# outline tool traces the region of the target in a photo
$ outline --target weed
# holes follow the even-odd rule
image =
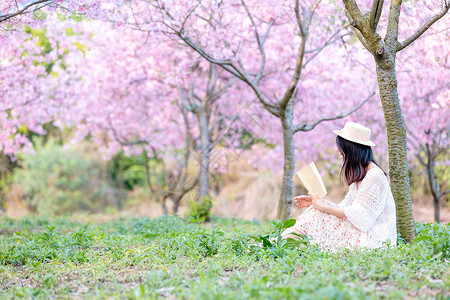
[[[0,298],[40,298],[44,299],[89,297],[96,298],[139,299],[160,298],[209,299],[338,299],[409,298],[413,297],[446,299],[450,280],[449,243],[449,224],[416,224],[417,238],[412,244],[403,243],[400,236],[397,247],[366,251],[344,249],[338,252],[327,252],[314,245],[304,236],[297,240],[281,239],[281,232],[292,225],[294,221],[264,223],[212,217],[210,227],[173,216],[166,216],[157,219],[123,217],[102,223],[69,221],[63,218],[54,219],[31,217],[15,220],[0,217],[0,228],[7,228],[12,232],[0,236],[0,286],[2,291]]]

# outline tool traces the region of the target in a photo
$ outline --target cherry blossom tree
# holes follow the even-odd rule
[[[4,32],[10,32],[0,50],[0,88],[6,97],[0,109],[2,132],[0,139],[4,153],[12,155],[21,149],[32,152],[32,145],[21,131],[24,127],[43,135],[42,125],[49,122],[61,127],[70,124],[77,127],[80,139],[89,135],[106,145],[105,149],[110,155],[122,149],[131,154],[147,153],[147,157],[170,163],[181,149],[199,149],[200,182],[199,195],[208,194],[210,153],[226,130],[239,131],[236,120],[263,143],[253,145],[253,162],[270,164],[276,170],[283,164],[283,179],[277,217],[285,219],[290,213],[295,156],[306,163],[318,156],[320,141],[327,137],[321,132],[305,134],[325,121],[343,118],[358,109],[372,97],[373,67],[369,64],[375,64],[389,138],[390,172],[398,209],[399,229],[403,236],[411,238],[410,198],[400,195],[409,185],[402,168],[403,152],[395,150],[404,146],[404,138],[395,139],[395,134],[403,136],[404,123],[398,100],[395,72],[396,54],[419,37],[449,9],[446,1],[441,11],[420,27],[429,14],[429,3],[423,7],[407,7],[398,2],[393,3],[386,23],[381,15],[383,3],[377,0],[366,15],[361,13],[355,2],[344,0],[349,19],[357,37],[373,57],[371,63],[355,59],[358,48],[335,4],[321,1],[226,1],[153,1],[135,0],[126,2],[49,1],[45,7],[33,6],[4,20]],[[72,25],[58,25],[52,12],[79,12],[91,17],[106,6],[112,13],[106,18],[118,28],[104,27],[91,38],[88,29],[71,18],[67,20]],[[416,33],[397,27],[401,8],[409,28],[421,27]],[[45,34],[35,34],[23,25],[32,23]],[[10,6],[1,10],[3,15],[14,14],[18,7]],[[378,28],[386,27],[385,41],[377,32]],[[410,98],[425,99],[425,93],[417,93]],[[31,13],[37,7],[46,17]],[[181,154],[177,162],[190,160]],[[406,37],[403,43],[398,42],[398,35]],[[123,29],[122,23],[135,30]],[[294,133],[305,132],[296,139]],[[43,44],[57,45],[45,48]],[[44,31],[42,19],[47,27]]]
[[[78,0],[74,1],[56,0],[4,0],[0,2],[0,24],[6,24],[5,31],[11,31],[25,24],[31,25],[42,21],[49,12],[56,12],[68,14],[74,13],[88,17],[99,16],[100,8],[102,2],[97,0]]]
[[[278,207],[278,218],[285,219],[289,217],[292,200],[292,181],[295,161],[294,134],[301,131],[309,131],[322,121],[331,120],[344,117],[358,108],[374,94],[364,89],[366,96],[346,100],[353,103],[339,113],[334,109],[331,115],[323,114],[309,124],[304,117],[299,123],[294,122],[294,108],[307,100],[309,105],[314,100],[301,95],[305,88],[301,88],[301,76],[308,77],[302,72],[329,46],[344,42],[344,38],[347,34],[345,23],[336,14],[337,7],[331,3],[320,6],[321,1],[311,1],[307,3],[285,1],[281,3],[270,1],[197,1],[185,2],[149,1],[130,1],[130,8],[132,17],[126,20],[128,24],[141,31],[155,32],[160,31],[190,47],[211,63],[216,64],[247,85],[268,113],[278,121],[277,129],[281,129],[284,160],[282,190]],[[324,98],[316,99],[324,107],[329,106]],[[321,72],[310,67],[312,75]],[[324,97],[327,93],[321,93],[320,97]],[[334,78],[346,81],[342,77]],[[316,90],[321,88],[318,84]]]
[[[74,141],[93,136],[92,140],[105,144],[105,151],[110,156],[124,149],[127,154],[140,154],[157,162],[165,177],[162,184],[151,180],[155,176],[148,167],[148,163],[144,162],[148,177],[147,182],[153,194],[158,196],[166,210],[165,202],[169,197],[174,203],[175,213],[183,196],[198,184],[197,198],[206,197],[209,191],[210,156],[216,145],[223,140],[224,135],[229,129],[237,130],[238,115],[232,101],[222,103],[221,98],[226,91],[230,97],[234,94],[230,90],[235,80],[216,66],[199,59],[198,54],[169,40],[130,30],[124,27],[116,28],[97,22],[87,22],[83,30],[94,38],[85,41],[88,50],[82,59],[70,62],[78,81],[75,94],[65,104],[69,114],[59,122],[77,127],[78,135]],[[199,160],[198,175],[193,175],[188,169],[190,160],[194,158]]]
[[[228,129],[234,128],[233,123],[237,120],[239,113],[235,108],[232,102],[226,103],[222,100],[219,106],[217,103],[236,81],[232,80],[223,77],[224,71],[219,69],[215,64],[207,63],[207,70],[204,69],[205,62],[198,60],[188,69],[194,73],[196,78],[183,86],[179,84],[176,86],[178,91],[181,104],[188,111],[195,115],[199,131],[199,184],[196,196],[197,200],[209,196],[209,181],[210,155],[212,150],[217,143]],[[206,83],[203,79],[207,79]],[[232,95],[231,91],[228,95]],[[189,50],[186,47],[185,51]],[[222,104],[228,104],[227,106]]]
[[[449,110],[450,88],[450,74],[449,55],[442,41],[449,38],[449,20],[447,18],[436,24],[425,33],[423,38],[416,41],[407,52],[402,52],[398,58],[399,72],[398,70],[399,93],[402,97],[401,102],[407,123],[408,145],[411,163],[418,162],[424,172],[433,199],[435,222],[440,222],[440,212],[441,200],[450,192],[445,185],[441,186],[442,179],[438,175],[436,170],[439,163],[444,163],[448,160],[449,136]]]
[[[436,22],[447,13],[450,5],[447,0],[443,0],[442,7],[436,14],[433,10],[439,5],[438,1],[409,2],[409,6],[401,0],[391,0],[389,11],[383,10],[384,0],[362,1],[358,4],[355,0],[342,0],[345,7],[345,13],[361,43],[373,56],[376,66],[379,90],[387,127],[389,151],[389,165],[393,194],[396,201],[397,217],[397,226],[399,231],[407,241],[412,241],[415,236],[414,218],[412,211],[407,159],[406,127],[400,104],[397,88],[396,65],[396,54],[410,45],[416,40]],[[400,15],[402,11],[404,21],[400,24]],[[385,16],[381,16],[385,12]]]
[[[191,123],[185,110],[173,99],[176,95],[175,90],[164,85],[155,69],[150,66],[157,63],[162,56],[148,55],[147,49],[141,45],[145,42],[145,35],[120,29],[114,30],[109,26],[100,22],[86,21],[80,29],[86,37],[83,42],[87,49],[84,56],[66,62],[72,76],[79,79],[74,83],[73,94],[66,98],[64,110],[69,112],[58,119],[58,123],[75,127],[76,135],[72,142],[77,142],[89,136],[91,141],[104,145],[101,149],[108,158],[124,149],[126,155],[142,155],[147,178],[147,184],[153,196],[162,203],[163,207],[167,212],[166,199],[172,199],[176,210],[182,197],[195,186],[196,179],[188,174],[187,169],[192,153]],[[154,161],[153,168],[149,167],[150,160]],[[161,47],[161,51],[171,50]],[[155,174],[156,169],[162,176]]]
[[[187,57],[186,52],[175,45],[157,49],[153,46],[143,46],[147,37],[131,35],[126,44],[121,43],[114,52],[110,52],[109,45],[115,42],[124,32],[96,23],[97,28],[109,28],[100,32],[93,32],[86,28],[94,24],[81,25],[70,18],[64,22],[59,22],[55,15],[49,15],[45,23],[35,23],[40,30],[28,29],[34,32],[40,32],[41,36],[28,40],[30,50],[15,47],[28,37],[26,31],[19,31],[14,35],[8,36],[8,47],[4,49],[2,87],[8,100],[4,101],[2,141],[5,154],[12,156],[19,150],[33,151],[31,142],[19,132],[26,120],[25,128],[39,134],[46,134],[41,125],[52,122],[57,126],[62,127],[67,124],[78,127],[78,140],[89,134],[98,136],[106,130],[110,141],[107,145],[109,155],[123,148],[129,153],[137,153],[141,150],[160,163],[171,161],[169,153],[166,158],[161,156],[167,147],[172,147],[172,156],[182,147],[185,151],[174,174],[168,174],[165,182],[169,185],[159,198],[165,199],[176,194],[175,209],[185,193],[194,187],[193,183],[185,187],[188,163],[194,149],[198,143],[201,181],[198,197],[208,194],[210,154],[215,145],[220,141],[224,132],[230,129],[237,117],[233,106],[228,103],[220,107],[215,103],[234,81],[224,77],[216,67]],[[178,131],[173,139],[186,141],[182,144],[158,143],[160,150],[148,144],[150,140],[154,141],[155,135],[139,125],[169,136]],[[72,36],[71,47],[77,49],[81,56],[66,55],[64,48],[53,51],[48,39],[49,34],[56,43],[70,43],[68,35]],[[65,55],[65,61],[57,65],[65,68],[57,73],[55,62],[43,57],[43,63],[37,64],[35,53],[31,49],[48,56],[60,58]],[[132,103],[137,97],[143,100],[142,106],[154,105],[154,110],[148,110],[138,118]],[[154,116],[178,110],[182,113],[164,122]],[[185,113],[195,116],[198,129],[189,134],[189,118]],[[128,58],[126,64],[110,64],[119,60],[124,57]],[[97,45],[90,42],[89,34],[95,34]],[[125,121],[120,122],[115,116],[125,117]],[[98,35],[103,35],[110,40],[101,40]],[[29,72],[36,67],[41,73]],[[88,65],[82,72],[78,66]],[[191,138],[197,132],[200,138]],[[102,63],[100,58],[110,57]],[[101,114],[111,117],[107,121]],[[47,114],[38,115],[43,109]],[[122,101],[128,95],[129,102]],[[35,118],[29,118],[33,110]],[[154,119],[153,126],[147,122]],[[150,43],[161,43],[159,39]],[[81,28],[71,28],[74,24]],[[20,67],[20,72],[12,67]],[[47,45],[41,45],[44,39]],[[86,51],[91,48],[95,51]],[[173,55],[167,56],[170,51]]]
[[[46,134],[43,125],[56,119],[61,105],[65,100],[70,89],[72,78],[67,76],[66,59],[69,53],[72,58],[83,55],[77,40],[77,36],[70,35],[70,31],[79,24],[73,20],[68,20],[64,25],[60,22],[51,23],[49,30],[40,27],[33,29],[28,27],[4,40],[0,49],[0,92],[2,96],[0,104],[0,146],[2,153],[14,159],[16,153],[20,150],[28,152],[33,151],[31,143],[25,133],[30,132],[38,134]],[[56,41],[54,32],[59,32],[60,36]]]
[[[449,136],[448,119],[449,111],[448,104],[443,101],[444,97],[449,97],[448,88],[446,92],[441,92],[431,93],[419,99],[414,99],[419,105],[420,109],[411,109],[411,111],[405,111],[405,115],[409,113],[412,120],[420,120],[426,123],[416,127],[412,124],[407,127],[409,139],[408,140],[412,154],[416,157],[422,167],[432,195],[434,208],[434,217],[436,222],[440,222],[440,213],[441,201],[446,195],[450,193],[450,189],[444,185],[444,190],[441,190],[440,178],[438,178],[436,168],[439,162],[446,164],[448,159],[448,152],[449,147],[448,136]],[[444,116],[439,110],[447,112]],[[414,121],[409,123],[415,123]]]

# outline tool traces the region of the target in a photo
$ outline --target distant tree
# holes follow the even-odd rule
[[[310,131],[321,122],[345,117],[363,105],[373,94],[364,87],[357,88],[357,84],[338,74],[345,64],[352,64],[344,57],[335,61],[339,66],[334,66],[331,72],[324,71],[328,66],[315,63],[315,58],[323,53],[324,49],[331,47],[335,50],[329,52],[337,55],[339,47],[347,33],[345,24],[337,12],[338,7],[331,2],[311,1],[304,2],[254,1],[193,1],[168,4],[164,1],[152,1],[136,0],[129,3],[132,17],[119,21],[141,31],[153,32],[157,31],[161,32],[193,49],[209,62],[219,66],[248,87],[268,114],[278,122],[276,130],[266,130],[267,135],[277,135],[282,138],[277,141],[283,145],[281,152],[284,158],[282,186],[277,215],[278,219],[286,219],[290,216],[295,159],[294,134],[301,131]],[[305,116],[299,120],[294,120],[296,108],[305,107],[318,103],[329,109],[312,121]],[[302,78],[312,77],[322,72],[329,74],[330,83],[322,85],[318,79],[309,89],[302,85]],[[330,95],[334,94],[339,86],[341,93],[345,94],[344,89],[352,90],[355,97],[336,98],[336,102],[345,103],[339,111],[330,102]]]
[[[442,41],[448,39],[448,30],[450,26],[450,19],[446,18],[436,24],[426,33],[424,37],[416,41],[407,52],[402,53],[398,58],[399,64],[398,78],[399,82],[399,93],[402,99],[401,103],[406,119],[408,143],[410,161],[419,163],[424,176],[428,184],[433,200],[435,221],[440,222],[440,209],[442,199],[450,193],[449,187],[445,181],[445,172],[438,172],[438,169],[447,170],[446,164],[450,158],[448,150],[450,133],[449,121],[450,111],[450,65],[448,47]]]

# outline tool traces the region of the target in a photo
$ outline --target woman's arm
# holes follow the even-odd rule
[[[325,204],[322,199],[319,198],[311,194],[308,194],[311,196],[312,200],[312,206],[316,209],[322,212],[331,214],[337,216],[337,217],[346,218],[346,216],[343,208],[329,205]]]

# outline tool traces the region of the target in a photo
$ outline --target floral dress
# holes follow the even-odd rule
[[[365,178],[359,184],[358,189],[355,183],[352,183],[348,192],[343,201],[336,205],[330,201],[324,200],[325,204],[344,208],[345,218],[338,217],[327,213],[321,212],[311,206],[304,211],[298,218],[294,226],[285,230],[282,234],[282,236],[295,232],[301,234],[311,237],[311,243],[318,244],[323,248],[334,250],[341,248],[355,248],[359,247],[372,248],[377,248],[387,244],[396,245],[397,234],[396,231],[396,222],[395,205],[394,201],[387,178],[382,170],[378,168],[372,168],[367,171]]]

